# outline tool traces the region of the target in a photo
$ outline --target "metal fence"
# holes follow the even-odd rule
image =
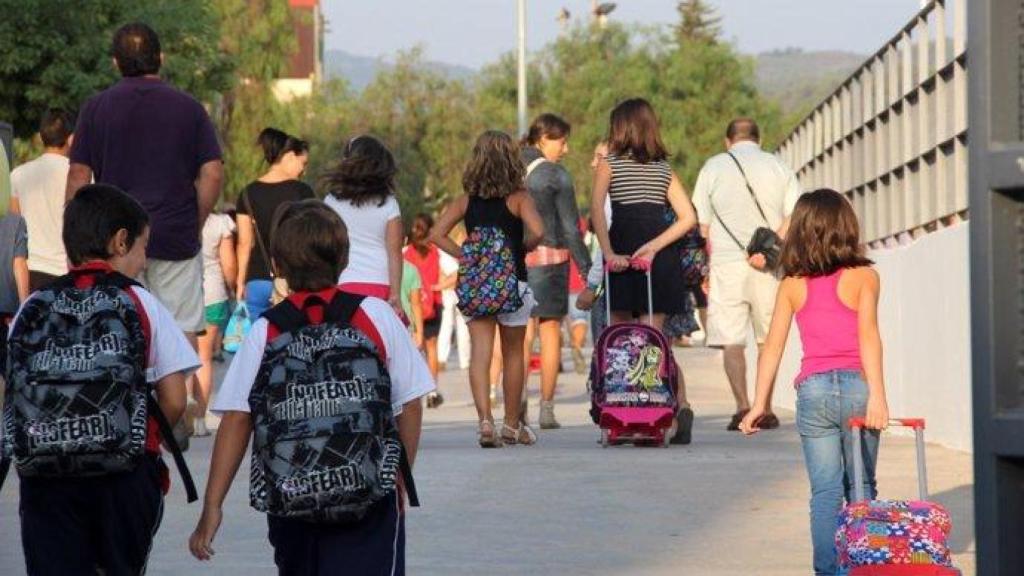
[[[864,241],[875,247],[900,243],[967,217],[968,200],[966,16],[966,0],[932,0],[898,33],[825,99],[783,142],[777,152],[796,172],[805,191],[826,186],[846,193],[854,205],[861,222]]]

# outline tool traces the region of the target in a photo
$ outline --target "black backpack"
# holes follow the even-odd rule
[[[390,379],[377,344],[350,323],[363,298],[338,291],[329,303],[317,296],[309,296],[301,310],[288,299],[264,313],[277,335],[269,331],[263,358],[249,398],[254,428],[250,483],[250,502],[256,510],[277,516],[297,518],[320,523],[342,523],[360,520],[375,503],[394,493],[401,472],[411,505],[418,506],[414,483],[392,410]],[[313,325],[306,317],[310,306],[324,306],[324,322]]]
[[[68,274],[34,294],[22,310],[7,345],[8,362],[4,414],[4,447],[0,473],[1,484],[12,460],[22,477],[75,477],[98,476],[134,470],[145,453],[148,417],[153,416],[180,470],[190,503],[197,498],[194,485],[169,427],[152,394],[145,375],[149,334],[130,288],[139,284],[116,272],[85,270]],[[84,274],[93,277],[80,288],[76,280]]]

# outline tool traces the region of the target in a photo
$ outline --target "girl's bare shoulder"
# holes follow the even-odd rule
[[[509,195],[506,199],[506,203],[512,213],[518,216],[521,212],[523,203],[531,199],[528,191],[524,189],[521,189]]]
[[[806,279],[802,277],[790,276],[783,279],[779,288],[780,293],[790,304],[794,311],[799,310],[803,305],[806,299],[807,287]]]
[[[871,266],[860,266],[858,267],[850,268],[845,271],[843,276],[847,276],[852,283],[858,286],[864,286],[877,288],[880,284],[880,277],[876,269]]]

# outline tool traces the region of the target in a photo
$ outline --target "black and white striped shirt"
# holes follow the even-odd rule
[[[648,204],[665,205],[667,193],[672,177],[672,170],[669,164],[663,160],[641,164],[628,157],[621,157],[609,154],[606,158],[612,172],[609,193],[612,203],[627,205]]]

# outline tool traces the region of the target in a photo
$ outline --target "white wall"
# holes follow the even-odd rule
[[[272,91],[276,99],[282,103],[287,103],[297,98],[309,97],[313,91],[313,82],[312,78],[283,78],[273,81],[272,86]]]
[[[882,283],[879,317],[884,353],[884,369],[890,412],[894,416],[927,418],[926,439],[952,448],[968,451],[972,449],[968,234],[969,223],[962,223],[924,236],[904,246],[872,251],[869,256],[875,261]],[[798,331],[794,325],[780,371],[775,394],[775,405],[791,408],[795,406],[795,391],[791,384],[798,370],[801,353]],[[754,351],[751,345],[748,349],[748,369],[751,392],[754,380]]]

